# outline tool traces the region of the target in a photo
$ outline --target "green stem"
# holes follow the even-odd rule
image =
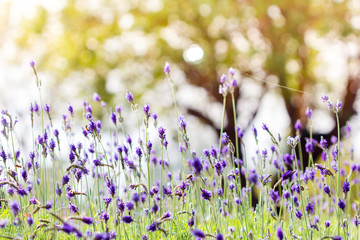
[[[222,137],[224,125],[225,117],[225,112],[226,100],[226,96],[224,96],[223,99],[223,109],[222,118],[221,127],[219,141],[219,152],[221,151]]]
[[[236,150],[236,156],[238,160],[239,158],[239,154],[238,139],[237,128],[236,130],[237,126],[237,121],[236,110],[236,106],[233,92],[231,92],[232,104],[233,111],[234,123],[235,138]],[[235,164],[234,165],[235,167]]]
[[[336,112],[337,130],[338,139],[337,148],[338,152],[337,157],[338,166],[337,177],[337,193],[338,201],[340,198],[340,166],[341,168],[340,159],[340,129],[338,113]],[[341,216],[341,212],[339,209],[338,216],[338,236],[340,236]]]

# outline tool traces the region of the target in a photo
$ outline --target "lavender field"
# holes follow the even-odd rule
[[[246,151],[248,142],[244,141],[244,131],[235,124],[236,141],[232,143],[227,132],[223,131],[224,116],[222,122],[219,144],[197,152],[192,150],[186,121],[177,107],[176,94],[169,64],[165,63],[164,74],[172,91],[173,101],[173,126],[159,126],[158,122],[160,118],[146,102],[142,107],[135,101],[132,93],[128,90],[119,106],[108,106],[97,93],[83,103],[83,112],[76,114],[72,105],[63,105],[62,125],[55,125],[51,108],[42,97],[41,81],[38,76],[36,65],[33,61],[29,64],[34,73],[34,88],[38,88],[39,100],[30,104],[28,115],[32,127],[24,134],[32,138],[32,150],[26,151],[19,148],[13,137],[20,123],[9,108],[1,111],[1,183],[0,237],[6,239],[231,239],[359,239],[359,183],[358,178],[360,167],[353,155],[354,147],[347,141],[351,136],[351,126],[339,126],[339,114],[343,107],[341,101],[333,102],[326,94],[320,99],[337,121],[337,134],[329,140],[321,137],[318,141],[312,137],[312,109],[306,108],[307,121],[304,127],[298,120],[294,127],[295,136],[281,136],[270,129],[265,122],[260,126],[253,126],[251,131],[258,150],[251,159],[239,157],[239,149]],[[236,79],[234,69],[230,68],[219,80],[219,94],[223,96],[223,106],[234,106],[234,93],[240,79]],[[258,131],[265,131],[272,144],[269,150],[258,144]],[[136,122],[138,133],[130,136],[123,124],[127,121]],[[172,141],[166,137],[168,128],[177,128],[177,141]],[[93,106],[101,107],[102,121],[93,115]],[[134,112],[135,120],[122,114],[126,108]],[[306,127],[310,129],[310,137],[304,137],[299,134]],[[168,152],[168,145],[176,145],[178,152]],[[182,161],[181,169],[173,169],[175,161]],[[319,160],[312,158],[315,151],[322,152]],[[344,139],[339,138],[341,131],[345,132]],[[150,137],[150,132],[155,132],[156,138]],[[233,117],[236,123],[237,116],[235,109]],[[232,102],[225,101],[229,95]],[[303,165],[306,156],[308,164]]]

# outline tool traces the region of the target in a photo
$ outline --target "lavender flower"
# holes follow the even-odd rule
[[[50,109],[50,106],[47,104],[45,104],[44,108],[43,108],[45,112],[49,113]]]
[[[308,107],[307,109],[306,107],[305,114],[308,118],[309,120],[311,118],[312,114],[312,109]]]
[[[166,132],[165,128],[161,127],[160,126],[158,130],[159,138],[162,140],[164,140],[166,136],[165,132]]]
[[[281,198],[280,197],[278,193],[278,191],[270,190],[270,191],[269,195],[271,200],[276,204],[278,203]]]
[[[15,216],[18,215],[18,214],[20,210],[20,206],[18,202],[16,201],[18,200],[11,200],[9,203],[9,205],[12,211]]]
[[[32,217],[28,217],[27,220],[27,225],[30,226],[34,223],[34,221]]]
[[[344,211],[345,207],[346,207],[345,202],[341,199],[339,197],[338,206],[339,208]]]
[[[132,217],[133,216],[123,216],[122,219],[123,222],[128,224],[133,222],[134,221]]]
[[[323,95],[321,98],[323,102],[327,102],[329,99],[330,98],[326,95]]]
[[[192,162],[191,165],[193,166],[195,173],[197,176],[201,175],[202,169],[203,171],[203,166],[199,158],[195,157],[194,157]]]
[[[358,219],[357,215],[353,220],[354,225],[355,225],[357,228],[359,224],[360,226],[360,219]]]
[[[82,217],[81,221],[86,224],[89,225],[93,224],[94,222],[94,220],[90,217],[85,216],[83,217]]]
[[[116,126],[117,122],[117,118],[115,112],[111,112],[110,118],[114,125]]]
[[[193,227],[195,223],[195,219],[193,216],[189,219],[188,224],[189,227]]]
[[[331,195],[331,191],[329,186],[326,184],[325,184],[323,188],[323,190],[329,197]]]
[[[167,61],[164,66],[164,73],[167,75],[171,74],[170,73],[170,65]]]
[[[101,100],[101,98],[99,94],[95,92],[93,94],[93,101],[100,102]]]
[[[8,220],[6,219],[0,219],[0,228],[3,229],[5,228],[8,222]]]
[[[226,82],[227,80],[227,76],[224,74],[222,74],[220,78],[220,83],[222,83],[222,84]]]
[[[350,188],[350,184],[346,178],[345,181],[343,184],[342,189],[345,194],[345,195],[349,192]]]
[[[209,200],[210,202],[210,198],[212,197],[212,195],[211,191],[206,191],[208,190],[202,189],[200,187],[200,189],[202,193],[201,192],[201,197],[206,200]]]
[[[257,128],[256,130],[255,126],[253,126],[252,129],[253,134],[256,139],[257,137]]]
[[[146,118],[149,118],[150,116],[150,106],[146,103],[143,107],[144,115],[145,113]]]
[[[224,239],[223,235],[219,233],[218,235],[217,233],[216,240],[224,240]]]
[[[300,131],[302,129],[302,125],[299,119],[295,122],[294,127],[295,129]]]
[[[131,211],[134,207],[134,203],[130,201],[129,200],[126,204],[126,209],[127,207],[128,211]]]
[[[284,235],[282,229],[279,227],[276,232],[276,236],[277,236],[279,240],[283,240],[284,239]]]
[[[282,176],[282,179],[283,181],[289,179],[291,179],[293,174],[296,172],[294,171],[289,171],[285,172]]]
[[[201,239],[205,239],[206,236],[204,232],[198,229],[192,229],[191,232],[193,236]]]
[[[133,98],[134,100],[132,93],[128,91],[126,93],[126,99],[127,99],[129,103],[133,103]]]
[[[331,224],[330,221],[326,221],[324,222],[325,228],[329,228]]]
[[[309,214],[313,214],[314,212],[314,205],[312,203],[308,203],[306,207],[306,212]]]
[[[255,170],[251,170],[249,176],[249,182],[254,184],[256,185],[258,181],[258,175],[257,175]]]

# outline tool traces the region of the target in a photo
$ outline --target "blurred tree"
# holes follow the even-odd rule
[[[164,80],[163,67],[166,60],[172,63],[172,68],[183,73],[188,84],[207,90],[209,102],[222,103],[222,95],[218,94],[219,76],[227,71],[228,67],[240,68],[243,78],[240,84],[247,84],[250,75],[255,79],[262,79],[259,94],[249,100],[245,91],[241,87],[235,92],[240,118],[248,127],[256,115],[263,97],[273,82],[286,87],[275,89],[283,97],[292,126],[298,118],[305,124],[304,112],[307,105],[318,108],[313,99],[319,96],[319,88],[336,92],[339,97],[343,99],[345,108],[342,112],[342,125],[356,112],[353,107],[359,83],[359,77],[353,72],[347,72],[347,78],[341,87],[326,80],[325,74],[319,74],[319,54],[320,50],[318,42],[331,46],[336,43],[358,43],[358,32],[352,21],[360,9],[355,0],[344,1],[326,0],[279,0],[273,1],[251,0],[208,0],[175,1],[171,0],[123,1],[114,0],[100,1],[70,0],[60,11],[49,13],[40,7],[37,17],[30,21],[24,23],[24,33],[17,41],[21,46],[39,48],[35,43],[42,42],[41,46],[44,50],[40,60],[42,68],[57,74],[56,79],[64,79],[61,84],[78,84],[80,96],[94,88],[106,100],[112,100],[118,91],[124,93],[125,89],[136,89],[135,93],[139,96],[147,89]],[[203,109],[199,109],[194,106],[183,106],[188,113],[195,116],[219,133],[219,127]],[[234,140],[234,124],[231,105],[226,106],[226,125],[224,130]],[[349,55],[348,60],[359,64],[358,56]],[[324,135],[327,139],[335,132],[334,128]],[[307,136],[309,131],[305,128],[302,136]],[[244,107],[251,100],[252,108]],[[113,80],[114,72],[117,77]]]

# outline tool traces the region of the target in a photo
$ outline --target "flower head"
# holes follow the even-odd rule
[[[101,100],[101,98],[99,94],[95,92],[93,94],[93,100],[97,102],[100,102]]]
[[[132,216],[128,215],[129,216],[124,216],[122,217],[122,221],[127,224],[131,224],[129,223],[133,222],[133,220]]]
[[[347,194],[348,191],[349,193],[350,188],[350,184],[346,178],[345,181],[343,184],[342,188],[344,193]]]
[[[299,119],[295,122],[294,127],[296,130],[301,130],[302,129],[302,125]]]
[[[340,198],[338,202],[338,206],[341,210],[345,211],[344,210],[346,206],[345,202],[341,199]]]
[[[276,204],[278,203],[281,198],[280,197],[278,193],[278,191],[271,190],[269,194],[270,197],[272,201]]]
[[[196,229],[192,229],[191,232],[193,236],[201,239],[205,239],[205,235],[206,236],[204,232],[200,230],[195,228]]]
[[[170,75],[170,64],[167,62],[166,61],[164,68],[164,73],[168,75],[169,73]]]
[[[331,189],[330,188],[326,183],[323,188],[323,190],[329,197],[331,194]]]
[[[276,236],[277,236],[279,240],[283,240],[284,239],[284,235],[282,230],[280,227],[277,229]]]
[[[93,224],[94,222],[94,220],[90,217],[85,216],[81,218],[83,219],[81,221],[86,224],[89,225]]]
[[[314,211],[314,205],[312,203],[308,203],[306,207],[306,211],[308,214],[312,214]]]
[[[131,92],[127,91],[126,94],[126,98],[130,104],[131,103],[133,102],[133,94]]]
[[[19,213],[20,209],[20,206],[18,202],[16,201],[18,200],[13,200],[9,202],[9,205],[12,211],[15,216]]]
[[[201,189],[201,193],[202,191],[201,196],[201,197],[206,200],[211,200],[209,199],[213,196],[212,195],[211,191],[208,191],[204,189]]]
[[[306,107],[305,114],[308,118],[309,120],[311,118],[312,114],[312,109],[308,107],[307,109]]]
[[[194,157],[192,162],[191,165],[193,166],[195,173],[198,177],[199,174],[200,176],[203,169],[203,166],[199,158],[195,157]]]

